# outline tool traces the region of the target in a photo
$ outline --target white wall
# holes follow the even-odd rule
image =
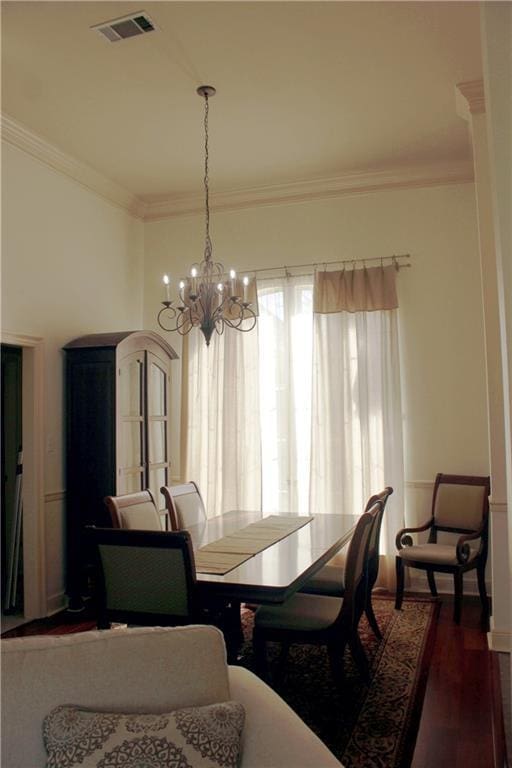
[[[410,252],[412,267],[401,271],[398,278],[403,358],[405,460],[411,510],[423,514],[425,483],[432,483],[437,471],[474,474],[489,472],[482,311],[474,188],[473,183],[432,188],[377,192],[368,195],[226,212],[212,212],[211,226],[215,257],[225,265],[243,268],[320,262],[341,258],[361,258]],[[168,272],[177,279],[202,254],[203,220],[199,215],[145,224],[145,275],[144,326],[158,330],[155,319],[159,303],[163,297],[162,274]]]
[[[118,208],[12,146],[4,144],[2,148],[2,331],[44,338],[45,365],[44,384],[44,428],[45,438],[44,477],[47,580],[47,594],[49,609],[60,607],[64,586],[63,559],[64,504],[63,495],[63,345],[76,336],[91,332],[138,329],[142,327],[143,225]]]
[[[401,271],[398,279],[403,357],[405,451],[407,488],[406,503],[412,519],[423,517],[429,506],[430,486],[437,471],[488,473],[488,456],[483,334],[474,190],[472,183],[432,188],[378,192],[352,197],[212,213],[213,255],[227,266],[243,268],[300,264],[344,258],[360,258],[409,252],[413,268]],[[119,209],[9,145],[3,151],[2,329],[45,338],[45,454],[44,477],[48,606],[57,608],[63,592],[63,483],[62,344],[83,333],[141,327],[158,330],[155,318],[163,294],[161,278],[165,271],[177,277],[202,255],[204,224],[202,215],[141,224]],[[179,363],[173,367],[174,403],[173,407],[174,475],[179,475]],[[179,339],[168,338],[179,353]]]

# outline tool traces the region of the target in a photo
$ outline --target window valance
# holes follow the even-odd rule
[[[338,271],[319,271],[315,272],[314,289],[314,312],[321,314],[384,310],[390,310],[398,307],[398,301],[396,289],[396,278],[397,270],[394,264],[389,265],[358,269],[345,269]]]

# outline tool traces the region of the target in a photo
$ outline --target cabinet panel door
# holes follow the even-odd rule
[[[170,386],[170,361],[162,358],[149,351],[146,354],[147,428],[147,454],[148,486],[155,495],[161,508],[165,507],[160,491],[160,486],[170,484],[170,455],[169,448],[170,430],[169,426]]]
[[[119,363],[118,373],[117,454],[117,493],[121,494],[139,491],[146,487],[145,480],[146,449],[145,440],[145,413],[144,380],[145,358],[144,351],[137,351],[122,358]]]

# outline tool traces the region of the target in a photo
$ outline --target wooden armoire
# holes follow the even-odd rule
[[[87,524],[110,528],[111,522],[103,500],[106,495],[118,495],[149,488],[164,507],[159,487],[170,484],[170,364],[178,355],[158,334],[148,331],[131,331],[87,335],[73,340],[65,346],[66,452],[67,589],[70,610],[83,607],[83,596],[90,594],[90,580],[93,559],[84,529]]]

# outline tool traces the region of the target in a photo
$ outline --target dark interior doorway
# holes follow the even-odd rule
[[[23,613],[22,488],[22,348],[8,345],[1,345],[1,475],[2,479],[1,494],[2,574],[1,602],[3,614]]]

